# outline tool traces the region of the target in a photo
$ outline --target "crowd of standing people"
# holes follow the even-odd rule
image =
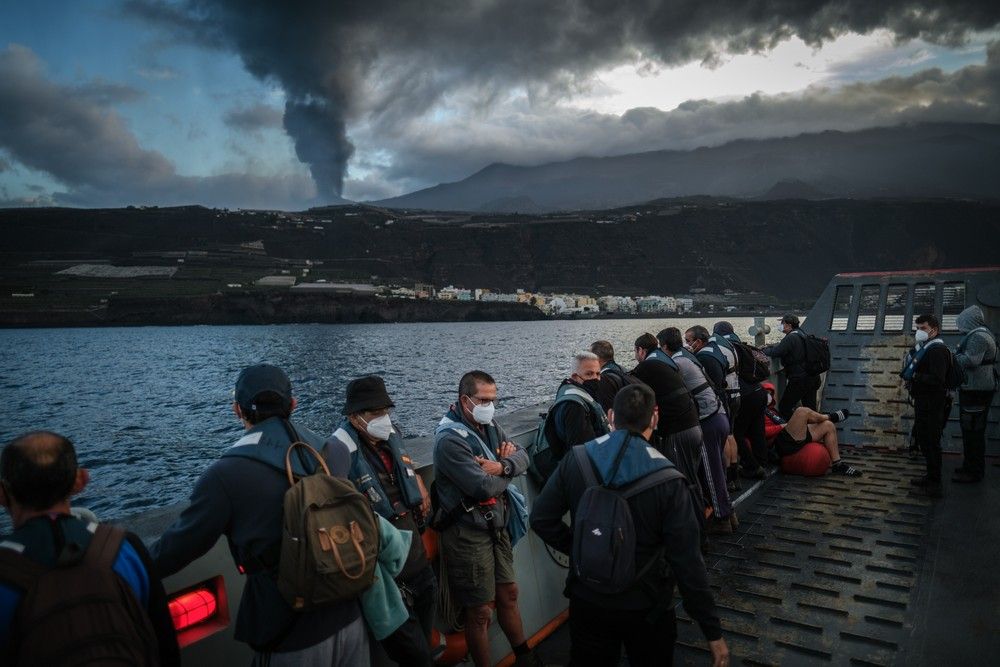
[[[741,479],[763,479],[775,461],[817,441],[829,452],[831,474],[855,477],[861,473],[841,459],[835,425],[850,414],[818,412],[819,376],[810,368],[808,344],[795,316],[783,317],[781,343],[758,350],[747,348],[727,322],[643,334],[633,342],[631,371],[618,364],[612,344],[601,339],[575,356],[531,447],[516,445],[495,419],[497,381],[482,369],[466,372],[434,435],[434,483],[429,489],[416,470],[392,413],[395,404],[380,376],[363,376],[348,383],[340,424],[326,438],[293,421],[297,400],[283,370],[263,363],[243,369],[236,381],[232,409],[244,432],[197,479],[188,506],[149,549],[136,536],[71,510],[70,499],[90,481],[68,438],[44,430],[23,435],[4,447],[0,461],[0,500],[13,518],[14,532],[0,543],[0,653],[8,664],[62,664],[68,655],[138,664],[179,665],[179,652],[161,580],[206,554],[223,536],[246,582],[235,619],[235,638],[251,646],[254,665],[363,665],[371,662],[373,641],[398,665],[431,665],[440,600],[454,607],[473,663],[490,664],[489,629],[494,614],[519,666],[543,664],[527,641],[519,607],[513,548],[531,528],[542,541],[571,558],[567,582],[572,665],[616,665],[623,647],[631,665],[671,665],[676,631],[673,592],[678,587],[686,610],[704,634],[715,666],[730,661],[703,558],[707,535],[732,533],[740,524],[733,506]],[[941,433],[957,386],[966,459],[952,481],[971,484],[983,479],[985,418],[997,387],[997,345],[977,306],[957,317],[964,336],[954,355],[940,342],[940,323],[932,314],[917,317],[917,340],[900,373],[914,401],[914,442],[926,459],[927,475],[914,482],[930,496],[941,496]],[[754,353],[780,359],[788,381],[781,398],[753,366]],[[541,488],[531,508],[515,479],[529,470]],[[439,569],[432,567],[423,537],[430,527],[438,537]]]

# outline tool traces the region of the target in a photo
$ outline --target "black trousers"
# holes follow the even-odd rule
[[[763,388],[752,391],[743,391],[740,411],[735,421],[733,433],[739,447],[740,461],[744,469],[752,470],[767,463],[767,442],[764,429],[764,411],[767,404],[768,394]],[[749,447],[745,442],[749,438]]]
[[[433,623],[437,597],[436,582],[432,568],[429,566],[412,577],[400,587],[410,613],[409,618],[393,633],[380,642],[389,658],[399,665],[406,667],[412,665],[431,666],[432,660],[429,639]],[[414,535],[414,539],[420,539],[420,535]]]
[[[963,439],[963,468],[972,477],[982,478],[985,471],[985,436],[988,420],[988,413],[993,400],[994,392],[990,391],[959,391],[960,423]]]
[[[643,667],[647,666],[668,667],[673,664],[673,652],[676,639],[676,618],[672,607],[663,610],[653,623],[649,621],[650,610],[628,611],[610,609],[570,596],[569,616],[571,647],[570,667],[605,667],[619,664],[623,644],[630,667]]]
[[[940,482],[942,462],[941,439],[950,403],[946,394],[914,397],[914,422],[913,435],[916,443],[926,460],[926,469],[928,479],[933,482]]]
[[[779,403],[778,411],[782,418],[788,421],[791,417],[799,403],[804,407],[817,411],[817,392],[821,384],[820,376],[808,376],[804,377],[793,377],[788,379]]]

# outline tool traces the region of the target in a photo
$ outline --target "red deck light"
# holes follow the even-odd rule
[[[217,600],[214,592],[207,588],[199,588],[195,590],[185,592],[171,599],[169,603],[169,609],[176,632],[180,632],[186,629],[204,622],[216,615],[218,608]]]

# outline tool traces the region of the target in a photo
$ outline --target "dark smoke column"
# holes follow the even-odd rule
[[[284,117],[284,126],[289,136],[293,138],[297,157],[309,166],[316,185],[319,198],[325,200],[340,199],[348,162],[354,151],[354,146],[347,138],[344,116],[328,101],[321,98],[307,101],[286,101]]]

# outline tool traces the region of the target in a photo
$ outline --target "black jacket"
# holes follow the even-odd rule
[[[780,343],[763,348],[763,352],[770,357],[780,359],[787,378],[807,377],[804,365],[806,356],[805,341],[802,333],[796,333],[800,330],[794,330],[784,336]]]
[[[910,392],[914,399],[943,397],[947,391],[946,384],[948,371],[953,362],[951,353],[947,346],[938,344],[928,347],[916,368],[911,383]]]
[[[644,360],[631,373],[654,391],[659,412],[659,424],[656,432],[659,437],[678,433],[698,425],[699,419],[697,405],[689,393],[679,372],[672,367],[662,362],[654,360]]]
[[[677,479],[664,482],[638,494],[628,500],[636,535],[636,563],[646,563],[662,545],[666,547],[665,560],[650,570],[641,583],[619,594],[605,595],[595,592],[574,579],[571,567],[564,592],[569,597],[576,597],[609,609],[632,610],[652,609],[659,604],[671,605],[675,580],[680,589],[686,610],[699,624],[706,638],[711,641],[721,637],[720,621],[708,582],[706,567],[700,551],[699,525],[685,480]],[[562,520],[567,510],[574,514],[586,486],[575,457],[567,456],[561,462],[535,501],[531,515],[531,528],[548,544],[563,553],[572,553],[572,529]]]

